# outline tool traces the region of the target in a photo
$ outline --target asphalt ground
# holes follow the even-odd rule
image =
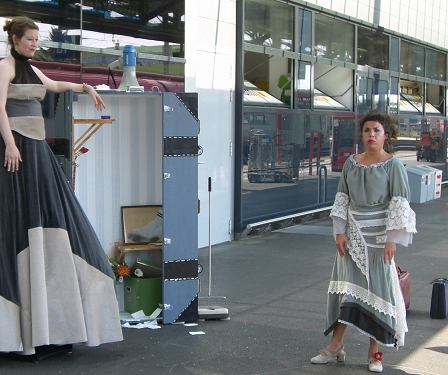
[[[335,375],[368,374],[367,365],[368,338],[352,328],[348,328],[345,340],[346,362],[314,366],[309,360],[328,344],[329,338],[323,335],[327,289],[334,258],[336,254],[330,220],[326,218],[304,224],[256,235],[250,235],[241,240],[212,246],[212,274],[210,295],[208,299],[208,248],[199,249],[199,261],[205,269],[201,274],[201,304],[218,303],[229,312],[229,320],[200,320],[194,327],[180,324],[162,325],[157,330],[124,328],[124,341],[91,348],[78,344],[74,345],[72,354],[59,354],[35,364],[0,356],[0,374],[31,375],[74,374],[105,375],[149,374],[156,375],[246,375],[261,374],[289,375],[330,374]],[[439,277],[448,277],[448,189],[443,188],[441,198],[412,206],[417,215],[417,233],[411,246],[397,248],[396,263],[411,274],[411,305],[408,311],[408,324],[409,328],[404,347],[399,349],[383,348],[384,374],[448,375],[448,320],[433,320],[429,314],[432,287],[429,282]]]

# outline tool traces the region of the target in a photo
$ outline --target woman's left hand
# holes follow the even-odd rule
[[[89,94],[93,100],[95,106],[98,111],[101,111],[106,108],[104,102],[101,97],[95,90],[96,89],[92,88],[89,90]]]
[[[387,264],[391,264],[391,262],[396,252],[396,244],[393,242],[386,242],[384,250],[384,263]]]

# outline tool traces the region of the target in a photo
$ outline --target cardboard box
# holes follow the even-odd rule
[[[124,279],[124,305],[125,311],[131,314],[141,310],[148,316],[152,314],[157,307],[163,302],[162,297],[162,278],[144,278],[128,277]]]

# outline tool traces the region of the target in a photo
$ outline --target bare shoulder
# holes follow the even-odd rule
[[[357,163],[362,164],[365,159],[365,154],[363,153],[359,154],[357,154],[353,156],[354,159]]]
[[[9,57],[2,59],[0,62],[0,71],[2,71],[2,81],[5,80],[11,81],[15,74],[15,68],[14,61],[11,57],[11,60]]]

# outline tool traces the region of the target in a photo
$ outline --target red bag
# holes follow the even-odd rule
[[[396,268],[400,285],[400,287],[402,291],[403,297],[405,304],[405,308],[409,310],[410,304],[410,275],[408,271],[404,271],[398,266],[396,266]]]

